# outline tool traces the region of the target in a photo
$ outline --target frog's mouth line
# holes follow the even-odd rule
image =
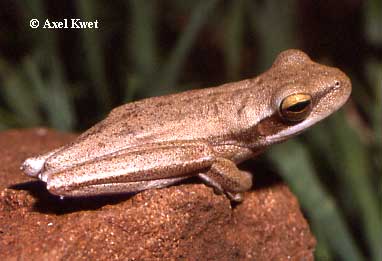
[[[303,121],[293,126],[290,126],[281,131],[274,135],[266,137],[266,143],[269,144],[278,143],[283,141],[291,137],[299,134],[303,132],[309,127],[318,122],[319,121],[314,121],[310,119]]]

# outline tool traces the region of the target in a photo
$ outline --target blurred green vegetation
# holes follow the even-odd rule
[[[107,4],[102,1],[66,1],[61,3],[33,0],[29,1],[0,1],[0,8],[0,129],[43,126],[69,131],[85,129],[104,117],[111,108],[128,101],[199,87],[205,87],[254,76],[265,70],[280,51],[290,48],[303,49],[316,60],[339,67],[348,73],[353,83],[353,95],[345,108],[299,137],[281,145],[274,146],[263,159],[282,176],[297,196],[318,240],[316,260],[382,260],[382,63],[381,59],[382,35],[382,4],[380,0],[360,1],[252,1],[248,0],[226,1],[211,0],[201,1],[115,1]],[[31,29],[28,24],[31,18],[56,21],[73,17],[99,21],[100,28],[95,30]]]

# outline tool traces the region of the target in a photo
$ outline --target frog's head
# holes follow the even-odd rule
[[[257,125],[257,133],[262,139],[261,143],[270,144],[282,141],[303,131],[309,127],[325,118],[341,107],[346,102],[350,95],[351,91],[351,83],[348,77],[339,69],[319,64],[314,62],[303,52],[296,50],[289,50],[281,53],[277,58],[269,71],[264,74],[264,80],[270,82],[270,88],[272,92],[268,101],[268,116],[264,118]]]

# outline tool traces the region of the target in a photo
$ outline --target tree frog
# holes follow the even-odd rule
[[[242,201],[243,193],[252,187],[252,175],[236,167],[241,162],[257,155],[273,144],[281,142],[300,133],[340,108],[347,100],[351,92],[351,83],[348,77],[338,69],[313,62],[304,52],[297,50],[288,50],[279,54],[270,69],[257,77],[210,88],[195,90],[137,101],[113,109],[105,119],[89,129],[69,144],[39,156],[27,158],[20,168],[27,175],[46,182],[48,191],[59,196],[85,196],[142,191],[147,189],[165,187],[196,175],[220,193],[225,193],[232,201]]]

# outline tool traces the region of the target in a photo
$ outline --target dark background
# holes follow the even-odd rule
[[[352,97],[342,110],[297,138],[282,145],[276,146],[255,161],[253,168],[255,179],[264,175],[279,176],[288,184],[297,196],[318,240],[316,260],[382,260],[382,230],[381,226],[382,146],[382,1],[343,0],[339,1],[258,1],[248,0],[226,1],[211,0],[199,1],[40,1],[0,1],[0,129],[46,126],[64,131],[80,131],[85,130],[104,117],[113,107],[132,100],[195,88],[206,87],[255,76],[268,68],[278,53],[289,48],[298,48],[308,53],[314,60],[340,68],[348,74],[353,84]],[[40,29],[45,19],[61,21],[65,18],[80,18],[85,21],[98,20],[99,29]],[[40,20],[40,28],[32,29],[28,24],[33,17]]]

